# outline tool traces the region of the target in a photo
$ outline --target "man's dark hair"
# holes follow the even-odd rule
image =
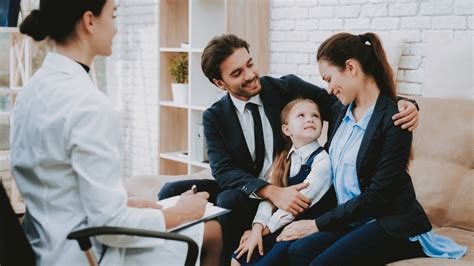
[[[214,37],[207,45],[204,50],[201,59],[201,67],[204,74],[210,81],[212,84],[214,79],[222,80],[220,69],[221,64],[231,55],[233,54],[235,50],[241,48],[245,48],[249,53],[249,44],[244,40],[232,34],[225,34],[218,36]]]

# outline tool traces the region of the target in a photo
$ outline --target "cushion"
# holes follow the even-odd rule
[[[445,226],[455,227],[464,229],[474,231],[474,199],[473,195],[474,181],[474,170],[470,169],[468,173],[464,176],[459,184],[457,189],[454,193],[449,202],[447,214],[445,224]]]
[[[410,166],[410,171],[418,201],[420,202],[428,216],[430,221],[436,228],[444,225],[447,212],[454,193],[458,190],[460,182],[468,171],[468,169],[451,163],[425,158],[417,158],[415,153],[415,159]]]
[[[425,40],[424,48],[425,54],[423,65],[424,76],[425,78],[422,87],[423,97],[430,97],[451,98],[462,99],[473,99],[473,81],[472,77],[474,57],[473,56],[473,42],[472,35],[468,35],[471,37],[466,37],[446,40],[440,39],[437,35]]]

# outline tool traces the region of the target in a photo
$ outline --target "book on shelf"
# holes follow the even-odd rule
[[[0,3],[0,27],[17,27],[20,10],[20,0],[1,0]]]

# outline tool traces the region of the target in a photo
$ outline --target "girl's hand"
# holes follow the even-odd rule
[[[253,252],[256,246],[258,246],[258,250],[260,255],[263,256],[263,252],[262,231],[263,227],[260,223],[256,223],[251,231],[250,230],[246,231],[242,237],[240,247],[239,245],[238,249],[234,252],[238,254],[236,258],[238,259],[247,252],[247,263],[250,262]],[[242,243],[242,240],[247,232],[251,232],[248,234],[248,238],[244,241]]]
[[[284,241],[290,241],[302,238],[313,233],[319,232],[319,229],[318,229],[314,220],[299,220],[301,221],[297,221],[293,222],[285,227],[281,233],[277,238],[277,242]]]

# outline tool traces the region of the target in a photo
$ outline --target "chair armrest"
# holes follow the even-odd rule
[[[68,234],[67,239],[73,240],[77,240],[82,251],[85,251],[93,247],[89,238],[90,237],[102,235],[126,235],[146,237],[157,238],[178,241],[187,243],[188,247],[188,250],[185,263],[186,266],[190,265],[195,265],[199,251],[198,246],[191,238],[175,233],[162,232],[138,229],[118,227],[110,227],[104,226],[102,227],[93,227],[80,230],[72,232]]]

